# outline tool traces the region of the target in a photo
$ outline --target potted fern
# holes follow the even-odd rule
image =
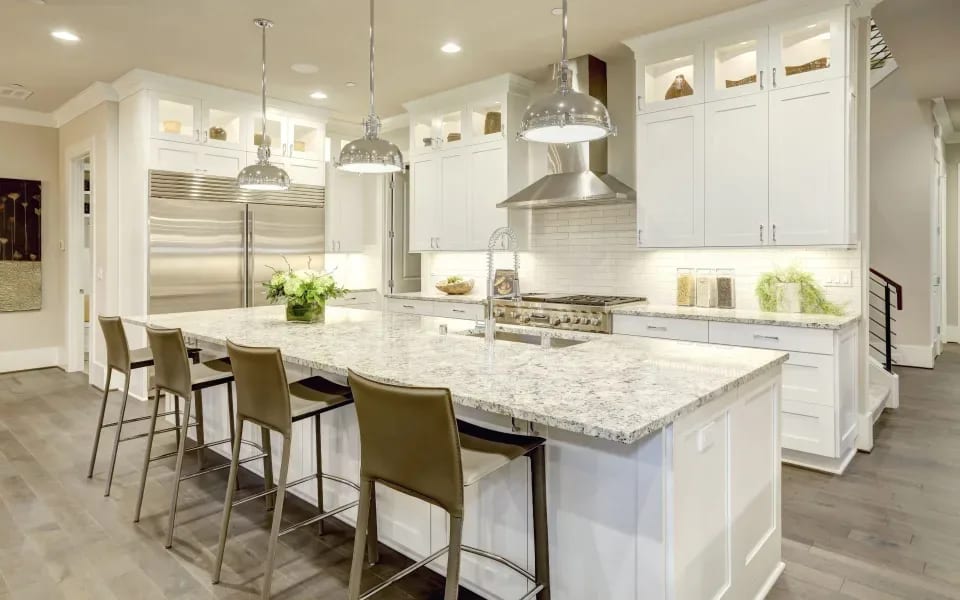
[[[797,312],[818,314],[843,315],[843,307],[826,299],[824,290],[816,281],[812,274],[801,270],[796,265],[783,269],[778,269],[761,275],[757,283],[756,292],[761,310],[772,312]]]
[[[270,280],[263,284],[266,289],[266,297],[272,303],[286,302],[286,320],[292,322],[314,323],[325,319],[325,305],[327,300],[341,297],[348,293],[347,289],[337,284],[329,273],[321,273],[309,268],[309,259],[307,269],[296,270],[284,259],[288,266],[285,270],[273,269],[274,273]]]

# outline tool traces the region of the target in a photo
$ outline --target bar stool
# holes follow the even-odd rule
[[[365,600],[420,567],[448,552],[448,560],[444,600],[457,600],[461,550],[499,562],[524,576],[535,587],[520,599],[550,599],[546,490],[545,439],[499,432],[460,421],[455,418],[449,389],[440,388],[420,388],[381,384],[350,371],[348,380],[355,400],[361,443],[360,503],[347,600]],[[464,489],[516,459],[526,456],[530,461],[531,469],[535,559],[535,573],[531,574],[508,559],[480,549],[462,545],[462,532],[464,513]],[[365,538],[370,530],[376,540],[375,486],[378,482],[446,510],[449,515],[449,545],[401,571],[361,595],[360,588]]]
[[[119,447],[119,443],[147,437],[148,432],[122,438],[122,426],[151,419],[147,416],[124,420],[128,398],[131,375],[134,370],[153,366],[154,362],[150,348],[130,350],[122,321],[119,316],[100,316],[98,319],[105,341],[107,353],[107,366],[106,379],[88,471],[87,477],[92,478],[99,447],[100,436],[103,429],[117,427],[106,482],[104,495],[109,497]],[[104,424],[105,413],[107,405],[113,371],[123,374],[125,379],[118,419],[114,422]],[[187,353],[193,362],[199,362],[200,350],[196,348],[188,348]],[[179,437],[179,429],[175,427],[162,429],[157,434],[176,430]],[[171,410],[160,416],[168,416],[176,412]],[[179,413],[176,414],[179,423]]]
[[[281,353],[278,348],[248,347],[227,342],[227,347],[236,380],[238,409],[236,429],[242,433],[234,441],[232,458],[216,559],[212,581],[219,584],[232,508],[249,501],[276,493],[276,498],[261,596],[264,600],[269,598],[277,543],[279,537],[297,529],[319,522],[321,535],[324,519],[359,505],[356,500],[327,511],[323,507],[323,478],[360,490],[358,485],[340,477],[323,473],[321,449],[321,414],[353,403],[349,388],[335,384],[321,377],[312,377],[289,385]],[[268,439],[270,430],[280,433],[284,437],[279,478],[277,486],[235,501],[233,495],[240,462],[239,458],[243,425],[247,421],[260,425],[264,441]],[[317,473],[287,483],[294,423],[312,417],[315,425]],[[281,530],[282,512],[286,489],[316,479],[319,514]]]
[[[188,363],[186,346],[180,329],[162,329],[147,326],[147,332],[155,364],[155,388],[156,400],[151,417],[151,427],[148,434],[135,513],[134,522],[139,522],[148,469],[151,462],[176,455],[175,477],[172,490],[165,547],[172,548],[175,519],[180,483],[184,480],[225,468],[226,464],[204,469],[201,462],[199,470],[186,476],[182,475],[183,460],[186,450],[187,435],[189,427],[196,425],[197,444],[188,450],[200,453],[207,448],[232,441],[236,436],[232,428],[233,408],[232,384],[234,379],[228,361],[217,360],[194,364]],[[178,442],[178,451],[151,458],[155,427],[162,392],[173,394],[178,405],[181,397],[184,401],[184,411]],[[202,390],[221,385],[227,385],[227,400],[231,427],[230,438],[207,443],[203,440],[202,427]],[[195,424],[190,421],[191,396],[196,406],[197,420]],[[254,460],[267,457],[265,452],[246,460]]]

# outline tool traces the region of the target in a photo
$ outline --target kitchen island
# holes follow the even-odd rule
[[[532,431],[547,438],[549,525],[553,600],[669,598],[686,599],[763,597],[781,571],[779,408],[781,366],[788,356],[782,352],[613,335],[549,333],[581,343],[550,346],[498,340],[490,351],[465,321],[329,307],[323,325],[287,324],[282,306],[127,318],[129,324],[180,327],[189,342],[221,352],[227,339],[243,344],[280,347],[291,368],[343,380],[348,368],[381,382],[450,388],[459,417],[490,427]],[[464,543],[496,552],[532,569],[533,555],[528,464],[517,461],[467,490]],[[380,486],[378,497],[380,541],[413,558],[421,558],[446,545],[446,516],[438,509]],[[359,465],[359,443],[354,410],[344,408],[323,417],[324,471],[357,480]],[[465,555],[461,583],[488,598],[518,598],[526,592],[527,582],[501,565]],[[291,480],[314,472],[312,424],[300,423],[295,428]],[[207,437],[227,432],[225,405],[210,393],[205,396]],[[354,492],[329,483],[324,492],[330,507],[350,499]],[[312,485],[293,492],[315,502]],[[544,333],[511,326],[514,333]],[[355,511],[343,515],[352,524]],[[244,436],[258,438],[252,427]]]

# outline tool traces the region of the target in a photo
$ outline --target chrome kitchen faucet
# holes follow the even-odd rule
[[[519,243],[515,232],[508,227],[501,227],[493,231],[488,241],[487,258],[487,291],[485,309],[485,338],[487,346],[492,346],[495,336],[495,329],[496,321],[493,304],[495,287],[494,252],[504,237],[509,241],[507,249],[512,250],[514,257],[514,279],[512,287],[514,300],[519,300]]]

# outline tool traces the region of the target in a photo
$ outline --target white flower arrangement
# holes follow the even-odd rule
[[[269,281],[264,283],[267,299],[273,303],[285,302],[289,305],[296,306],[306,306],[325,303],[325,300],[339,298],[347,294],[349,290],[337,284],[329,272],[322,273],[309,268],[309,260],[307,269],[295,270],[291,268],[288,262],[284,259],[287,264],[287,270],[274,269],[274,273]]]

